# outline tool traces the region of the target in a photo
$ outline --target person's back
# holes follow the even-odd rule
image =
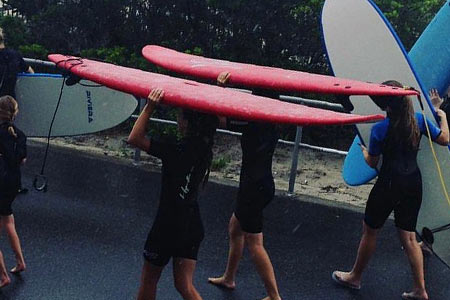
[[[15,97],[15,89],[17,78],[17,74],[21,72],[26,72],[29,67],[25,63],[21,55],[16,51],[12,49],[4,48],[0,50],[0,81],[1,85],[0,90],[0,96],[9,95]]]
[[[18,51],[5,47],[5,38],[2,30],[0,27],[0,96],[9,95],[16,99],[15,89],[17,78],[17,73],[23,72],[34,73],[32,68],[26,64],[22,56]]]
[[[6,188],[2,188],[2,191],[15,189],[18,190],[20,183],[20,164],[22,159],[26,157],[26,150],[25,146],[26,138],[22,131],[21,131],[16,127],[8,122],[0,123],[0,154],[2,158],[1,163],[2,172],[6,175],[0,185]],[[10,127],[12,127],[16,135],[17,136],[11,135]]]

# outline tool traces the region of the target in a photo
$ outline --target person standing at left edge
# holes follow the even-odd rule
[[[6,48],[5,43],[5,38],[2,27],[0,29],[0,96],[4,96],[8,95],[16,99],[15,90],[16,82],[17,78],[17,74],[21,72],[34,73],[34,71],[31,66],[27,65],[23,58],[21,54],[15,50],[10,48]],[[19,193],[23,194],[28,192],[28,189],[22,188],[21,179],[20,180]]]
[[[26,161],[27,152],[26,145],[26,137],[24,133],[13,124],[14,119],[18,112],[18,103],[10,96],[2,96],[0,99],[0,230],[5,228],[10,244],[16,258],[16,266],[10,270],[11,273],[20,273],[26,269],[25,263],[19,238],[15,226],[15,220],[11,206],[18,192],[20,181],[20,165]],[[5,267],[0,265],[0,281],[0,287],[10,282],[9,279],[4,273]]]

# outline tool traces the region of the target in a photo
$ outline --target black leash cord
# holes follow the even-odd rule
[[[42,191],[46,192],[47,190],[47,177],[44,175],[44,171],[48,154],[48,149],[49,151],[51,133],[52,129],[56,116],[58,110],[60,105],[64,88],[66,77],[63,77],[63,80],[58,100],[57,105],[54,112],[50,126],[47,138],[47,143],[43,162],[40,174],[35,175],[35,177],[33,181],[33,187],[38,191]]]

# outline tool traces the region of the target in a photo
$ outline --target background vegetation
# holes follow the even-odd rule
[[[0,26],[5,29],[8,46],[20,50],[25,57],[45,59],[48,53],[60,53],[100,59],[126,66],[156,71],[156,69],[145,61],[140,54],[141,48],[148,44],[158,44],[178,50],[212,57],[325,74],[330,72],[322,47],[320,23],[320,14],[324,0],[230,0],[224,1],[214,0],[15,0],[3,0],[4,9],[13,12],[13,16],[4,16],[0,18]],[[394,26],[407,49],[411,47],[445,0],[374,0]],[[304,134],[304,141],[317,144],[324,140],[330,140],[327,145],[339,147],[333,144],[340,139],[326,138],[343,130],[339,127],[307,130]],[[285,135],[292,136],[292,130],[286,130]]]

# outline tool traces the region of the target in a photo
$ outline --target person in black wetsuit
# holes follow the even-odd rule
[[[26,267],[21,248],[20,241],[15,226],[15,222],[11,206],[18,193],[20,182],[20,165],[25,163],[27,154],[26,149],[26,135],[12,123],[18,112],[18,103],[10,96],[2,96],[0,99],[0,226],[0,230],[4,227],[9,238],[10,243],[15,255],[17,264],[10,272],[17,273],[24,271]]]
[[[409,97],[372,97],[376,104],[383,110],[387,111],[387,118],[373,126],[371,133],[369,149],[361,146],[367,164],[373,168],[377,166],[380,156],[383,155],[382,165],[376,182],[370,193],[366,206],[362,237],[360,242],[356,260],[350,272],[333,271],[332,277],[337,283],[350,288],[359,290],[363,272],[375,250],[377,234],[392,211],[394,211],[395,223],[398,230],[400,241],[405,249],[412,269],[414,284],[413,291],[401,294],[403,299],[427,300],[428,296],[425,287],[422,251],[416,239],[415,230],[422,199],[422,185],[421,174],[416,161],[421,135],[427,135],[426,124],[428,124],[432,140],[440,145],[447,146],[449,142],[449,131],[445,113],[438,109],[437,113],[441,120],[440,128],[437,127],[420,113],[414,113],[412,101]],[[403,86],[395,81],[388,81],[383,84],[399,87]]]
[[[0,28],[0,96],[9,95],[16,99],[15,90],[16,82],[17,78],[17,74],[21,72],[34,73],[34,71],[24,60],[21,54],[15,50],[5,46],[5,39],[2,28]]]
[[[153,89],[149,96],[147,104],[135,124],[128,138],[129,143],[162,160],[162,181],[159,208],[151,230],[148,235],[144,250],[144,263],[138,295],[138,299],[143,300],[156,299],[156,287],[162,271],[172,257],[175,287],[184,299],[195,300],[202,299],[192,283],[199,247],[204,235],[204,231],[197,200],[200,191],[207,180],[212,157],[213,137],[218,124],[218,117],[187,110],[180,110],[177,121],[179,130],[183,137],[178,143],[168,140],[146,137],[146,128],[149,119],[158,103],[164,96],[162,89]]]
[[[24,60],[21,54],[15,50],[10,48],[5,48],[5,39],[2,28],[0,28],[0,96],[9,95],[16,99],[15,90],[16,82],[17,78],[17,74],[21,72],[34,73],[34,71]],[[22,184],[20,182],[19,189],[19,193],[27,193],[28,189],[22,188]]]
[[[234,211],[229,223],[230,246],[226,270],[221,277],[208,279],[209,283],[230,289],[234,289],[237,269],[245,246],[247,246],[254,264],[265,286],[268,296],[263,300],[281,300],[277,285],[273,267],[263,244],[263,210],[270,203],[274,196],[275,188],[272,172],[272,158],[279,137],[279,133],[275,125],[266,123],[234,121],[227,120],[227,128],[236,131],[242,132],[241,142],[242,154],[242,161],[238,194]],[[252,94],[278,99],[279,95],[275,92],[264,90],[255,90]],[[231,75],[227,71],[220,74],[217,80],[219,85],[225,85]]]

